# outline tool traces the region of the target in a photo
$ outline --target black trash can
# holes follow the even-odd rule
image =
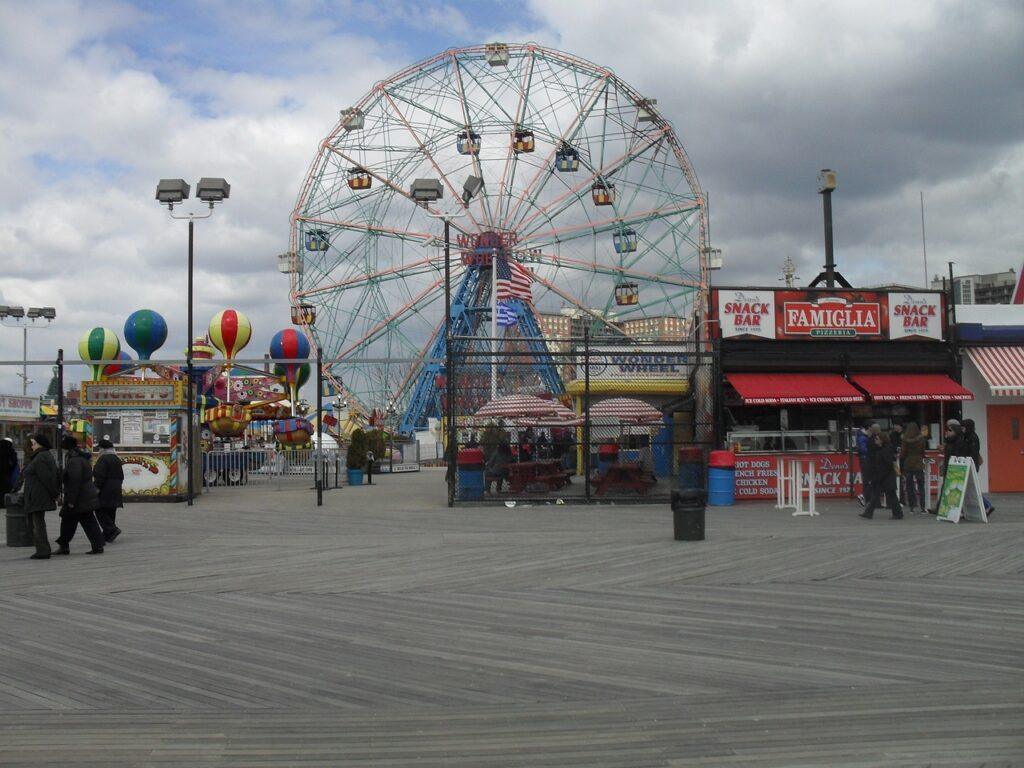
[[[673,489],[671,497],[671,503],[673,514],[674,540],[691,541],[700,541],[705,539],[705,518],[706,492],[698,487],[689,489]]]
[[[25,547],[33,545],[28,517],[24,509],[20,496],[12,494],[7,494],[4,499],[5,505],[6,529],[6,544],[10,547]]]

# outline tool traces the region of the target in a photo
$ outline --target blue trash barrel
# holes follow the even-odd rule
[[[678,487],[682,489],[699,489],[704,487],[703,452],[701,446],[681,446],[679,450],[679,476]]]
[[[458,479],[457,486],[457,498],[464,501],[477,500],[482,500],[484,493],[484,455],[482,449],[476,448],[468,448],[459,450],[457,458]]]
[[[708,504],[714,506],[732,506],[735,499],[735,456],[731,451],[719,450],[710,452],[708,464]]]

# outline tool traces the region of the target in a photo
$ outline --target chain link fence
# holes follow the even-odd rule
[[[450,499],[454,502],[538,502],[667,501],[682,465],[697,466],[713,446],[713,351],[688,340],[646,342],[620,336],[585,336],[541,341],[506,337],[496,341],[477,338],[453,338],[449,374],[443,398],[454,466],[449,472]]]

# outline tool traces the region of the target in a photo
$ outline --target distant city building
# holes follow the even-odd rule
[[[954,303],[959,304],[1010,304],[1017,279],[1017,273],[1011,268],[1007,272],[954,276]],[[932,289],[943,289],[946,279],[937,274],[933,279],[931,285]]]
[[[597,309],[587,312],[577,309],[564,309],[558,313],[539,313],[538,323],[553,352],[565,351],[566,343],[558,340],[582,337],[585,325],[591,325],[591,339],[605,341],[623,337],[655,341],[678,341],[688,337],[692,330],[692,319],[672,316],[638,317],[620,320],[612,313],[606,313]],[[598,323],[594,328],[594,315],[604,316],[606,323]]]

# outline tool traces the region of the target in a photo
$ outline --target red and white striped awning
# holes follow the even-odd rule
[[[617,397],[603,400],[591,406],[589,410],[591,419],[608,419],[618,422],[626,422],[634,424],[661,424],[663,419],[662,412],[650,404],[636,398]]]
[[[992,347],[973,347],[967,349],[968,356],[988,385],[993,396],[1011,397],[1024,396],[1024,346],[994,346]]]
[[[570,421],[577,418],[575,413],[557,400],[546,400],[532,395],[509,395],[496,398],[482,406],[473,416],[477,419],[496,419],[500,418],[521,420],[525,417],[542,417],[547,421]]]

